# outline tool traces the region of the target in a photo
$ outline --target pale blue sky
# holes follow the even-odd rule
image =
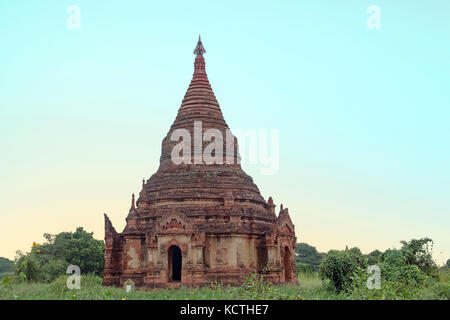
[[[103,212],[107,212],[120,231],[123,227],[131,192],[138,192],[142,176],[147,178],[157,170],[162,140],[173,121],[193,72],[193,49],[200,32],[206,51],[207,73],[226,120],[232,128],[280,129],[280,173],[273,176],[261,176],[257,167],[243,166],[259,186],[264,197],[273,196],[275,203],[288,207],[294,222],[298,239],[316,246],[320,251],[357,245],[365,252],[399,246],[399,241],[428,236],[436,240],[435,256],[440,263],[450,257],[450,240],[448,234],[450,222],[450,1],[343,1],[160,1],[39,1],[1,0],[0,5],[0,147],[1,153],[0,200],[0,256],[13,257],[16,249],[27,249],[33,241],[43,241],[42,233],[72,230],[79,225],[95,232],[97,238],[103,238]],[[66,8],[73,3],[81,8],[81,30],[68,30]],[[366,7],[374,4],[381,8],[381,30],[368,30]]]

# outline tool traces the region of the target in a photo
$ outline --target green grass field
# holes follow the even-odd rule
[[[26,300],[30,299],[53,300],[184,300],[200,300],[229,299],[234,300],[257,299],[321,300],[338,299],[393,299],[406,298],[389,295],[383,289],[368,296],[361,293],[355,293],[337,294],[327,289],[325,285],[319,278],[317,274],[299,274],[299,285],[269,285],[261,281],[251,278],[240,287],[224,287],[214,283],[209,287],[194,289],[189,289],[182,287],[178,289],[165,289],[145,291],[137,290],[127,294],[124,289],[119,288],[105,287],[101,285],[101,278],[97,276],[81,276],[81,290],[69,290],[66,286],[67,276],[62,276],[50,283],[36,283],[4,281],[0,286],[0,298],[5,300]],[[419,289],[414,289],[412,299],[449,299],[449,271],[441,275],[441,281],[431,284]]]

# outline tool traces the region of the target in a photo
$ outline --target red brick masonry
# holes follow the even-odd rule
[[[194,75],[180,107],[176,118],[163,142],[159,170],[144,183],[136,203],[133,196],[132,205],[126,219],[127,223],[122,233],[117,233],[110,220],[105,213],[105,266],[103,278],[103,285],[122,286],[130,278],[137,287],[150,288],[176,286],[200,286],[212,281],[235,285],[242,283],[244,276],[256,271],[275,283],[289,282],[296,283],[294,252],[296,241],[294,227],[287,210],[282,207],[277,217],[271,196],[265,201],[251,177],[244,172],[236,161],[232,164],[174,164],[171,159],[171,151],[176,142],[169,140],[173,131],[182,128],[187,129],[193,135],[194,121],[202,121],[203,132],[211,127],[219,130],[226,136],[225,132],[228,128],[205,71],[204,49],[200,39],[196,51]],[[238,150],[236,142],[233,157],[238,159]]]

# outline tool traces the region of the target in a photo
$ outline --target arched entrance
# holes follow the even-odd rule
[[[182,258],[182,256],[181,251],[179,247],[175,245],[173,245],[169,248],[168,253],[168,264],[169,278],[169,282],[174,282],[181,281]]]
[[[284,250],[284,264],[285,278],[285,282],[289,282],[291,280],[292,270],[291,257],[291,253],[288,247],[286,246]]]

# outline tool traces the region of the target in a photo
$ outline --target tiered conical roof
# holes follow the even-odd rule
[[[185,203],[192,205],[198,204],[199,210],[210,205],[217,206],[224,205],[225,198],[236,204],[254,206],[255,210],[263,214],[267,214],[267,204],[261,195],[258,188],[253,182],[252,178],[243,171],[239,163],[237,163],[238,155],[237,141],[234,137],[233,164],[225,164],[226,150],[225,145],[226,133],[228,126],[224,119],[220,107],[209,82],[205,68],[205,61],[203,55],[206,51],[199,37],[199,39],[195,52],[194,74],[177,114],[176,118],[162,144],[162,150],[159,169],[144,185],[138,202],[145,202],[148,211],[157,212],[153,209],[173,204],[177,204],[181,206]],[[177,129],[187,129],[191,134],[193,144],[194,140],[194,121],[201,121],[203,132],[208,129],[217,129],[222,133],[224,140],[224,164],[194,164],[193,159],[191,164],[175,164],[171,158],[172,147],[180,142],[170,140],[173,131]],[[203,141],[203,148],[211,142]],[[194,158],[194,147],[192,146],[191,153]]]

